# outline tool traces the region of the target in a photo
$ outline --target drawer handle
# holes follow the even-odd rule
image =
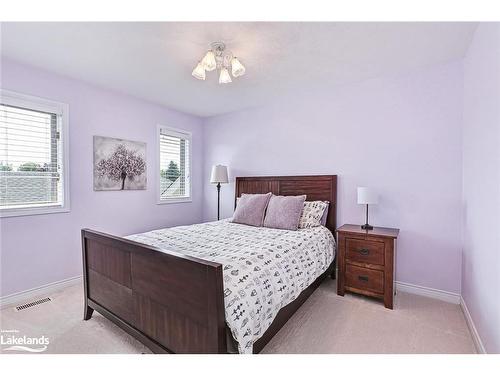
[[[368,282],[369,279],[368,276],[358,276],[358,278],[359,280],[364,282]]]
[[[363,248],[361,249],[359,249],[359,253],[362,255],[369,255],[369,249]]]

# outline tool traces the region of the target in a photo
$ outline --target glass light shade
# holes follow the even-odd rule
[[[233,57],[231,60],[232,74],[234,77],[238,77],[244,75],[245,73],[245,68],[241,63],[236,57]]]
[[[377,204],[378,202],[378,196],[376,192],[373,189],[365,187],[358,187],[357,190],[357,203],[360,204]]]
[[[211,50],[209,50],[206,54],[202,60],[202,64],[204,67],[206,71],[213,71],[215,68],[216,70],[216,61],[214,52]]]
[[[201,62],[197,64],[197,65],[192,72],[192,75],[196,78],[201,80],[205,80],[206,76],[205,73],[205,69]]]
[[[227,69],[228,68],[222,68],[220,74],[219,80],[219,84],[223,84],[232,82],[231,78]]]

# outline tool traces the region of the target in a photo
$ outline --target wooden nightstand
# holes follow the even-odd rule
[[[343,296],[346,290],[352,292],[382,299],[386,308],[393,309],[394,283],[396,252],[396,240],[400,229],[376,227],[372,230],[364,230],[358,225],[347,224],[337,229],[338,257],[338,267],[337,294]]]

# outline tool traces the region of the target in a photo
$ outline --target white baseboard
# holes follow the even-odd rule
[[[70,286],[75,285],[82,282],[82,276],[77,276],[71,278],[51,283],[24,291],[5,296],[0,298],[0,308],[3,308],[18,304],[25,301],[32,299],[41,295],[47,295],[55,292]]]
[[[460,300],[461,298],[460,294],[427,287],[420,286],[412,284],[396,281],[396,291],[400,291],[423,296],[440,300],[447,302],[456,304],[460,304]]]
[[[460,305],[464,314],[466,321],[470,331],[473,338],[474,343],[478,352],[478,353],[483,354],[488,354],[487,353],[478,332],[475,326],[467,306],[463,297],[460,297]]]

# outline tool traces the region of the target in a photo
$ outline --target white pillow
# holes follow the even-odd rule
[[[300,220],[298,228],[300,229],[317,227],[321,225],[321,220],[325,211],[328,206],[328,203],[321,201],[304,201],[304,206]]]

